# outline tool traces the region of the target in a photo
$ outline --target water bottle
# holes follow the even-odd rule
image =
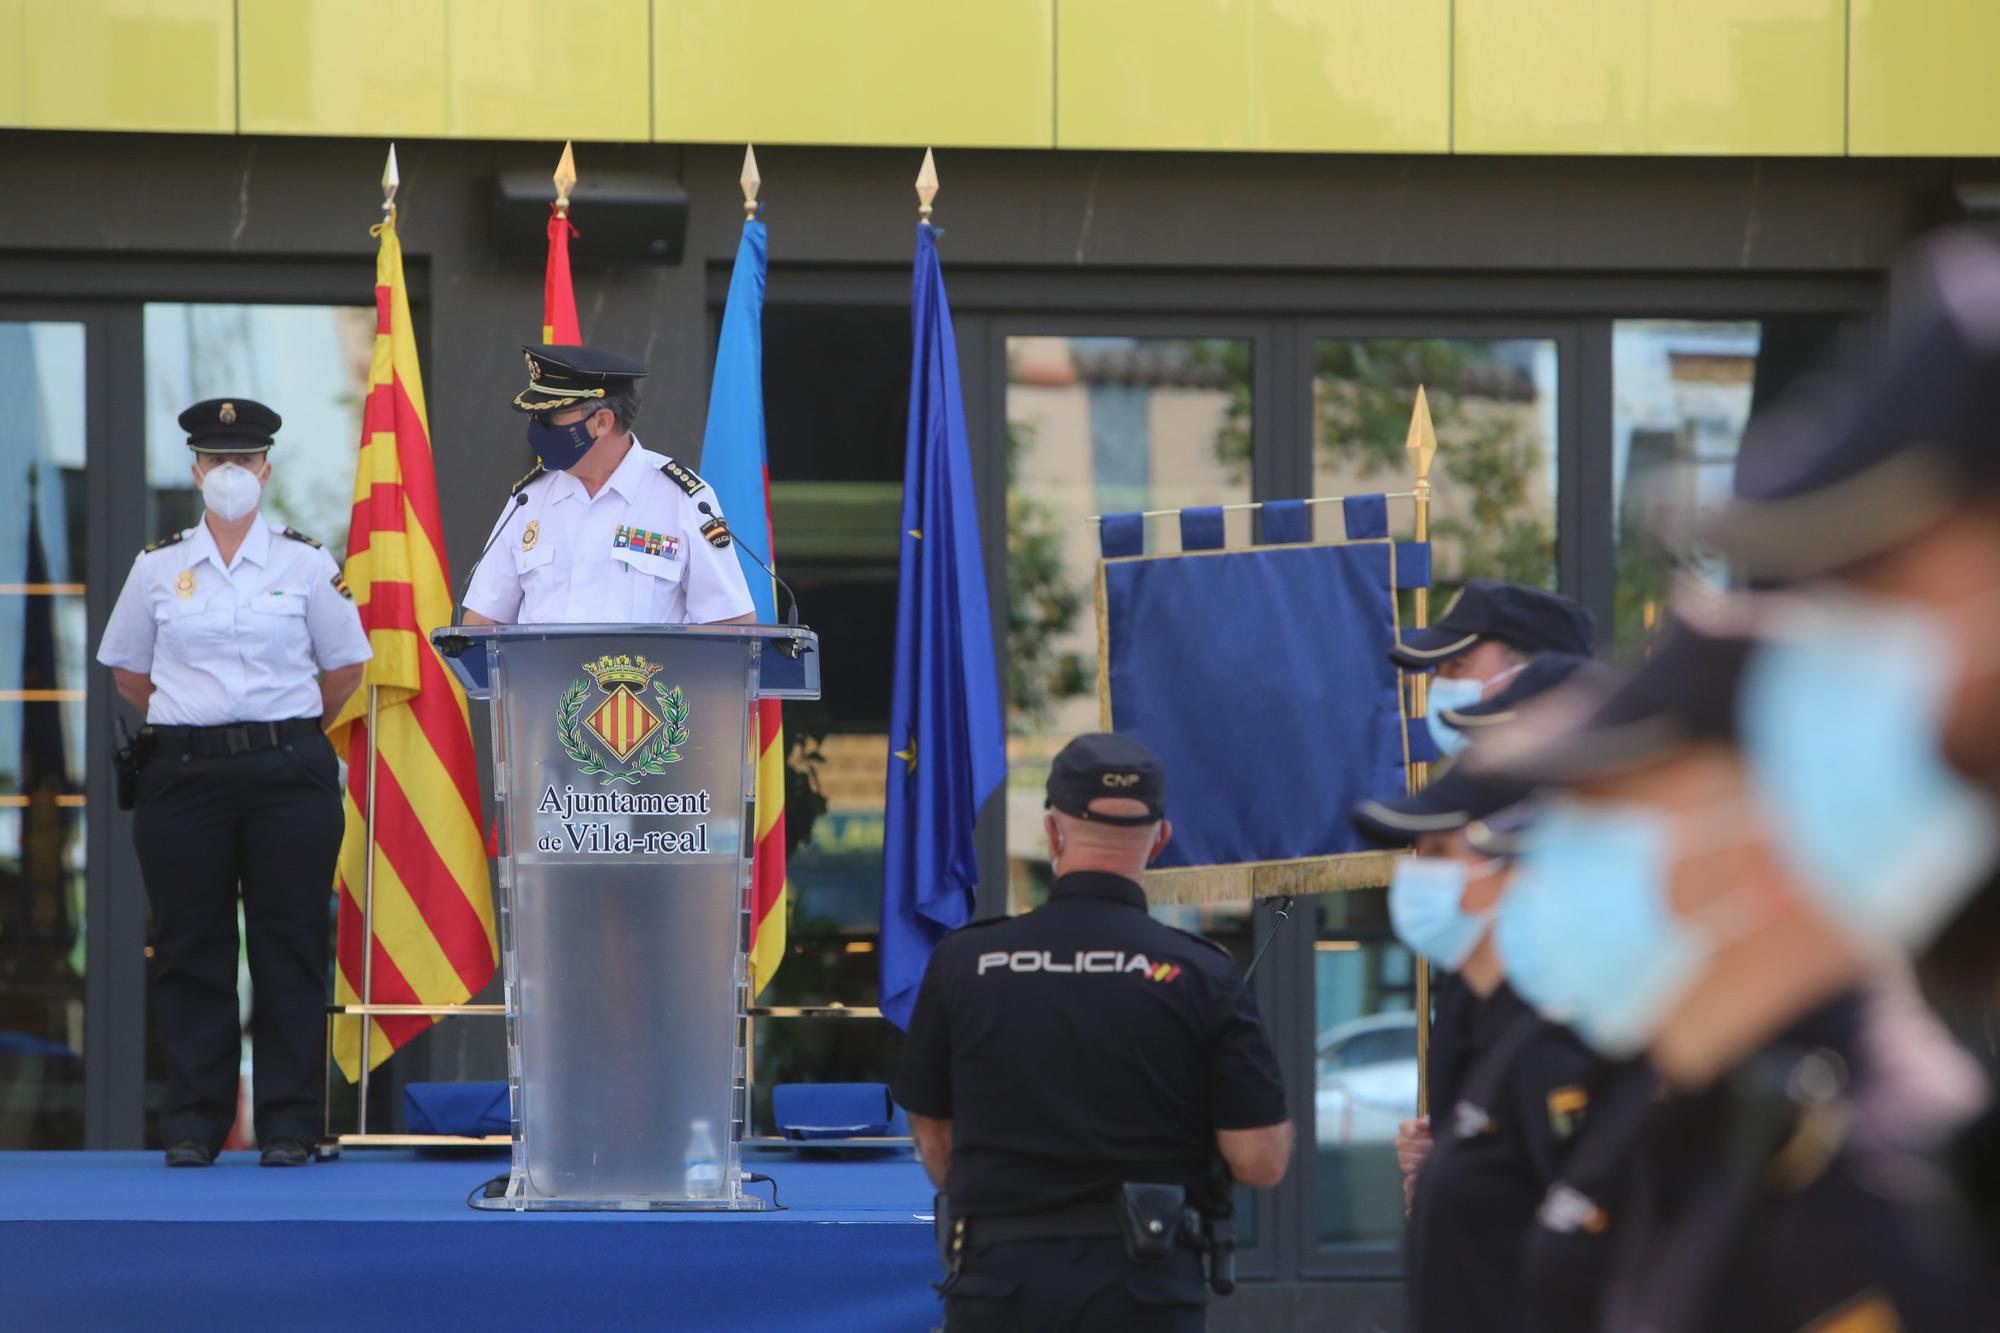
[[[686,1197],[693,1199],[718,1199],[722,1197],[722,1169],[711,1123],[708,1119],[697,1119],[691,1122],[691,1134],[684,1157],[684,1186]]]

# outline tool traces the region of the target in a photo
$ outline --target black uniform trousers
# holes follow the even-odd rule
[[[939,1286],[945,1305],[944,1333],[1199,1333],[1205,1326],[1207,1293],[1199,1254],[1176,1247],[1160,1265],[1139,1265],[1126,1255],[1122,1239],[1111,1236],[1012,1241],[974,1248],[962,1261],[959,1272]]]
[[[154,923],[155,973],[151,1000],[167,1074],[161,1129],[164,1143],[192,1139],[219,1148],[235,1120],[241,1035],[238,1015],[236,903],[242,900],[253,994],[252,1033],[256,1135],[260,1144],[286,1138],[312,1143],[323,1133],[325,1010],[328,983],[330,894],[344,828],[335,752],[323,733],[294,727],[281,744],[249,753],[215,756],[192,754],[165,737],[139,776],[133,833]]]

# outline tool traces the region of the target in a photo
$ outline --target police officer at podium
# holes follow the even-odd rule
[[[691,468],[642,446],[632,433],[647,367],[623,356],[582,346],[544,344],[524,347],[528,385],[512,398],[515,409],[531,416],[526,435],[539,461],[513,488],[464,598],[466,624],[580,623],[687,624],[750,622],[755,610],[717,494]]]
[[[137,765],[134,838],[152,914],[156,972],[151,996],[168,1077],[162,1123],[169,1167],[210,1166],[236,1118],[241,1036],[237,995],[237,903],[242,903],[252,986],[255,1127],[264,1166],[305,1165],[322,1130],[330,891],[344,827],[336,756],[321,727],[357,688],[372,650],[337,563],[318,541],[259,515],[279,414],[247,398],[199,402],[181,414],[205,508],[202,521],[145,548],[136,559],[108,621],[97,659],[112,669],[119,693],[147,718],[125,766]]]
[[[921,985],[892,1091],[908,1114],[925,1167],[938,1187],[946,1329],[1197,1330],[1204,1326],[1206,1300],[1198,1238],[1187,1229],[1182,1204],[1202,1197],[1218,1153],[1236,1183],[1269,1188],[1283,1176],[1293,1139],[1276,1062],[1243,975],[1220,946],[1152,919],[1140,880],[1169,839],[1163,767],[1145,746],[1126,736],[1092,733],[1073,740],[1056,757],[1048,780],[1046,829],[1055,880],[1048,904],[1022,917],[974,922],[939,943]]]

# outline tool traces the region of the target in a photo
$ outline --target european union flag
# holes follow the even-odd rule
[[[913,279],[913,357],[901,528],[897,629],[886,802],[879,1007],[897,1026],[906,1028],[928,958],[939,938],[971,918],[978,877],[973,831],[979,809],[1005,779],[1003,722],[954,335],[932,228],[919,223]]]

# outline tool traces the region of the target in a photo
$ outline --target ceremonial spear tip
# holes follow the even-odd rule
[[[1437,442],[1424,388],[1420,383],[1417,389],[1409,428],[1406,440],[1406,450],[1412,454],[1418,481],[1427,481],[1437,446]]]
[[[939,190],[939,182],[935,166],[933,151],[927,147],[920,171],[915,183],[915,189],[920,201],[919,215],[922,222],[929,222],[933,211],[933,201]]]
[[[755,220],[758,207],[758,195],[761,184],[761,177],[759,173],[753,145],[746,145],[742,173],[739,179],[743,192],[746,221]]]
[[[381,180],[385,210],[391,208],[400,182],[395,145],[392,141],[388,151],[384,170]]]
[[[556,204],[558,213],[565,216],[570,203],[570,192],[578,179],[574,158],[572,142],[566,141],[560,160],[552,178],[557,193]]]

